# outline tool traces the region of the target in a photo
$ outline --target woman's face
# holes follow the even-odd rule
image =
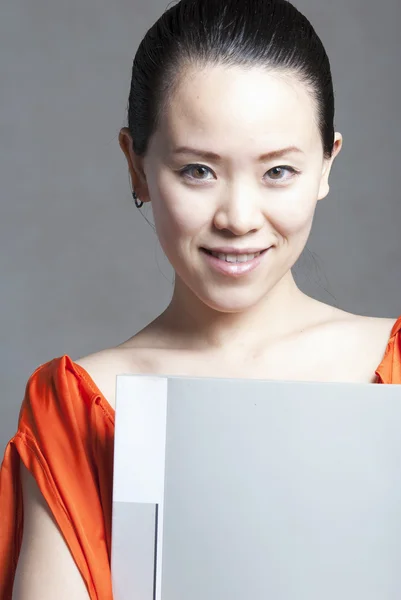
[[[158,131],[152,136],[147,154],[136,170],[143,173],[141,182],[136,178],[134,184],[141,200],[151,200],[156,229],[162,248],[176,272],[176,284],[190,291],[211,308],[225,312],[243,311],[262,300],[283,278],[290,276],[290,270],[303,250],[309,235],[317,201],[328,194],[328,177],[332,162],[341,147],[341,136],[337,134],[333,157],[325,162],[317,120],[316,106],[308,89],[294,77],[255,68],[248,70],[238,67],[213,67],[188,73],[181,81],[167,108]]]

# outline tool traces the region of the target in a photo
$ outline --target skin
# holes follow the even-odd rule
[[[173,298],[165,312],[147,327],[118,347],[128,349],[143,348],[169,350],[170,355],[159,356],[146,365],[150,371],[158,367],[164,372],[169,365],[175,374],[184,373],[170,365],[171,350],[181,349],[177,359],[182,364],[191,353],[208,362],[220,357],[231,367],[226,374],[249,375],[244,366],[248,357],[274,357],[278,360],[277,372],[289,377],[280,366],[280,347],[288,364],[288,341],[296,355],[297,343],[305,365],[304,376],[310,376],[308,365],[316,362],[308,351],[307,336],[312,333],[314,353],[320,337],[322,342],[333,323],[332,335],[347,334],[342,325],[372,326],[378,336],[378,350],[369,362],[369,370],[383,349],[383,343],[394,321],[368,319],[339,310],[306,296],[296,285],[291,269],[305,247],[310,232],[317,203],[329,193],[329,177],[333,163],[342,146],[342,135],[336,131],[332,156],[325,160],[317,118],[317,107],[309,89],[291,73],[237,67],[211,66],[184,74],[168,106],[159,127],[152,137],[145,157],[139,157],[132,151],[132,140],[128,128],[121,129],[119,141],[127,161],[133,187],[143,202],[151,202],[159,240],[176,273]],[[254,272],[238,280],[216,274],[209,266],[201,249],[230,245],[236,248],[270,248],[268,255]],[[221,160],[202,158],[190,152],[176,156],[174,149],[183,145],[217,154]],[[258,161],[260,155],[287,148],[296,147],[299,151],[285,152],[282,156]],[[266,366],[262,358],[259,367],[266,375]],[[295,378],[303,378],[302,367]]]
[[[296,286],[291,269],[307,243],[317,203],[328,195],[331,166],[342,147],[342,136],[336,132],[332,157],[325,161],[316,116],[316,105],[307,88],[292,75],[255,69],[211,67],[184,74],[143,159],[133,154],[130,133],[125,127],[120,132],[119,141],[127,161],[133,187],[142,201],[151,202],[160,243],[177,273],[172,301],[164,312],[145,328],[118,346],[101,351],[74,361],[86,370],[110,405],[114,407],[115,376],[120,372],[304,380],[372,382],[376,368],[383,356],[394,320],[359,316],[334,308],[307,296]],[[44,600],[56,598],[87,599],[88,592],[33,477],[22,467],[25,527],[13,598],[20,600]],[[210,267],[200,248],[228,245],[238,248],[271,248],[257,269],[238,280],[217,274]],[[221,156],[221,161],[201,158],[192,154],[173,156],[172,148],[184,145],[212,152]],[[302,150],[258,162],[258,156],[293,145]],[[192,169],[185,177],[179,172],[193,162],[203,165],[203,169]],[[275,168],[286,166],[296,169],[296,174]]]
[[[342,137],[337,132],[332,159],[324,160],[320,135],[315,120],[316,109],[310,95],[296,79],[268,73],[255,69],[251,71],[222,67],[205,70],[194,77],[186,77],[168,107],[160,128],[152,138],[147,156],[142,160],[133,154],[126,130],[121,133],[120,142],[127,159],[133,184],[143,202],[151,201],[159,240],[176,273],[176,283],[169,315],[182,315],[183,311],[203,329],[213,327],[216,340],[222,337],[226,328],[239,327],[241,335],[262,319],[268,330],[276,323],[282,331],[292,304],[302,299],[292,276],[291,268],[303,250],[308,238],[317,201],[325,197],[329,190],[328,179],[332,164],[341,147]],[[203,247],[272,248],[262,268],[239,281],[213,274],[198,248]],[[221,161],[202,159],[191,153],[174,157],[172,149],[183,145],[213,151],[222,157]],[[301,152],[287,152],[281,157],[257,162],[257,157],[264,153],[283,149],[295,145]],[[190,162],[201,162],[202,167],[183,175],[178,172]],[[289,170],[280,173],[269,171],[285,164],[300,172],[293,175]],[[218,98],[218,102],[210,102],[211,97]]]

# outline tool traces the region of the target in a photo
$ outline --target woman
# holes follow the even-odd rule
[[[290,271],[307,243],[317,202],[328,195],[330,170],[343,142],[340,134],[334,131],[334,98],[329,62],[321,43],[307,19],[285,0],[183,0],[168,10],[147,33],[138,50],[133,65],[127,128],[121,129],[119,141],[129,166],[137,207],[151,201],[158,238],[176,273],[173,297],[167,309],[147,327],[118,346],[74,361],[66,355],[39,366],[29,379],[21,411],[18,432],[7,447],[1,473],[0,513],[5,524],[0,535],[0,598],[5,599],[111,599],[110,548],[115,377],[120,372],[296,380],[401,383],[401,319],[368,318],[338,310],[305,295],[297,287]]]

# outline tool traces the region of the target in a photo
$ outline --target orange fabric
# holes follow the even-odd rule
[[[87,373],[67,356],[55,359],[37,368],[29,379],[20,413],[18,431],[7,445],[0,473],[0,600],[11,600],[13,582],[22,538],[23,510],[19,466],[20,459],[33,475],[53,514],[86,584],[91,599],[112,600],[110,568],[113,448],[114,434],[114,412]]]
[[[112,600],[110,564],[114,422],[114,411],[85,370],[65,355],[38,367],[29,378],[20,413],[18,431],[7,445],[0,473],[0,600],[11,600],[13,582],[22,538],[23,524],[23,512],[19,466],[20,459],[33,475],[53,514],[86,584],[91,600]],[[378,383],[401,384],[401,315],[393,327],[384,357],[376,371]]]

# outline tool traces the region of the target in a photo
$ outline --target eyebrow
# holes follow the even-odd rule
[[[206,151],[184,146],[172,149],[172,154],[176,155],[181,154],[188,154],[195,155],[208,160],[213,160],[217,162],[221,162],[223,158],[219,155],[210,151]],[[298,153],[305,154],[302,150],[294,146],[290,146],[285,148],[268,152],[258,157],[258,162],[265,162],[263,161],[279,158],[286,154],[293,153]]]

